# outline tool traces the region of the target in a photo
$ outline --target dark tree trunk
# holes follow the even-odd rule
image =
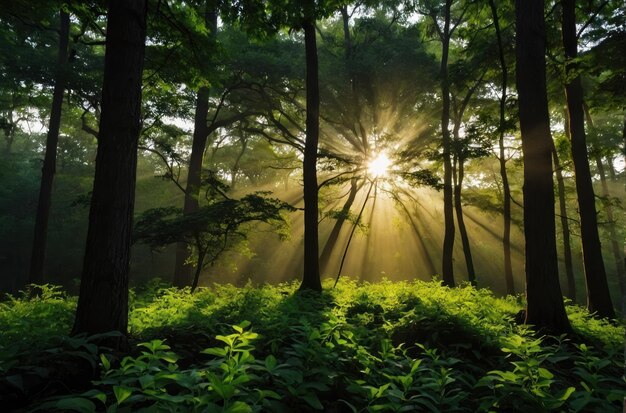
[[[198,199],[201,183],[201,173],[205,148],[208,134],[207,129],[209,102],[209,89],[205,87],[201,87],[198,92],[197,96],[194,120],[194,130],[185,193],[185,197],[183,209],[183,214],[189,214],[197,211],[199,207]],[[178,243],[176,249],[176,258],[174,280],[174,286],[181,288],[190,286],[193,280],[194,265],[190,261],[190,256],[187,244],[183,243]]]
[[[353,177],[350,183],[350,190],[347,199],[342,208],[340,216],[338,217],[328,238],[320,257],[320,267],[323,274],[328,268],[330,257],[334,249],[340,233],[341,229],[343,226],[350,211],[352,205],[356,197],[359,187],[357,183],[358,179]]]
[[[452,287],[455,285],[454,279],[453,262],[453,252],[455,232],[454,221],[453,199],[452,176],[451,153],[451,141],[449,128],[450,112],[450,97],[448,73],[448,61],[450,37],[450,31],[451,9],[452,0],[446,0],[445,9],[445,19],[442,39],[442,55],[440,69],[440,84],[442,96],[442,114],[441,118],[442,134],[444,178],[443,186],[444,237],[442,256],[442,280],[444,285]]]
[[[56,169],[56,155],[58,143],[61,118],[63,97],[66,83],[68,55],[70,16],[66,11],[61,10],[60,15],[59,47],[58,52],[58,63],[53,94],[53,98],[46,143],[46,149],[43,166],[35,223],[30,265],[29,282],[33,284],[41,284],[44,279],[44,267],[47,239],[48,226],[51,203],[53,181]]]
[[[559,281],[555,233],[554,196],[551,153],[552,149],[546,88],[546,75],[545,52],[546,38],[543,0],[516,0],[516,62],[517,86],[519,98],[519,110],[524,166],[524,194],[525,264],[527,305],[525,322],[552,333],[560,333],[572,331],[565,311]]]
[[[199,206],[198,199],[201,182],[201,175],[204,154],[209,133],[208,124],[209,96],[211,91],[206,87],[200,87],[197,93],[194,121],[194,130],[192,142],[192,149],[188,168],[183,214],[189,214],[197,211]],[[176,246],[176,252],[173,285],[181,288],[191,286],[194,276],[194,268],[189,250],[186,244],[179,242]],[[207,0],[205,14],[205,24],[210,27],[213,38],[217,37],[217,19],[218,15],[215,2]]]
[[[305,36],[306,68],[306,139],[304,151],[303,169],[304,201],[304,269],[302,284],[300,288],[321,291],[321,283],[319,265],[318,225],[318,189],[316,169],[319,134],[319,104],[318,61],[314,17],[309,17],[303,25]]]
[[[138,138],[140,133],[141,90],[143,65],[145,49],[147,2],[143,0],[110,0],[107,19],[105,66],[102,93],[102,105],[95,173],[83,270],[73,334],[83,333],[92,334],[114,331],[126,334],[128,321],[128,281],[133,211],[134,205]],[[125,341],[120,339],[116,346],[125,346]]]
[[[462,185],[464,177],[464,159],[458,159],[457,170],[458,180],[455,180],[454,191],[455,213],[456,211],[457,222],[459,229],[459,234],[461,238],[468,275],[468,281],[474,286],[476,286],[476,277],[475,272],[469,239],[466,227],[464,222],[462,202],[461,199]]]
[[[587,290],[587,306],[590,312],[596,312],[599,317],[615,318],[615,314],[608,287],[598,231],[597,214],[588,157],[584,124],[583,99],[583,92],[580,76],[577,76],[565,85],[568,108],[572,155],[578,199],[584,267]],[[575,14],[575,0],[562,0],[562,7],[563,12],[562,21],[562,31],[563,43],[566,59],[577,59],[577,40]],[[577,70],[575,61],[566,61],[566,73],[571,74]]]
[[[573,265],[569,227],[568,216],[566,205],[565,188],[561,165],[556,149],[553,144],[552,154],[557,183],[559,202],[560,219],[563,236],[563,250],[566,273],[567,285],[567,297],[576,302],[576,287],[573,269]]]
[[[499,110],[499,160],[500,172],[503,189],[503,242],[505,278],[507,294],[514,295],[515,291],[514,281],[512,268],[510,235],[511,233],[511,199],[510,188],[506,166],[506,158],[504,138],[506,127],[506,102],[507,96],[508,74],[504,53],[502,38],[496,6],[494,0],[489,1],[497,39],[502,78],[501,85],[502,90],[500,99]]]

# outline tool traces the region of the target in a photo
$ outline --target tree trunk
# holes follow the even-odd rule
[[[30,265],[29,280],[30,284],[42,284],[44,279],[44,266],[47,240],[47,236],[53,183],[56,167],[56,157],[61,119],[63,98],[67,75],[67,71],[70,19],[69,14],[61,9],[60,14],[59,47],[58,52],[58,61],[53,97],[46,143],[46,149],[42,172],[39,196],[36,215]]]
[[[563,236],[563,250],[566,273],[567,285],[567,297],[576,303],[576,288],[574,275],[569,226],[567,209],[566,205],[565,188],[561,165],[556,149],[553,143],[552,153],[557,183],[559,202],[559,208],[561,225]]]
[[[197,93],[197,97],[194,118],[194,131],[186,184],[183,214],[189,214],[197,211],[199,206],[198,199],[201,182],[201,174],[204,154],[209,133],[208,127],[209,91],[208,87],[200,87]],[[189,250],[186,244],[179,242],[176,246],[176,254],[173,283],[175,287],[183,288],[191,285],[194,277],[194,268]],[[211,28],[211,35],[216,39],[217,33],[217,5],[207,0],[205,14],[205,24]]]
[[[198,198],[200,190],[203,158],[207,140],[207,129],[209,102],[209,89],[205,87],[201,87],[198,91],[194,119],[194,130],[185,193],[185,197],[183,209],[183,214],[188,214],[196,212],[199,207]],[[176,258],[174,280],[174,286],[181,288],[190,286],[193,280],[193,273],[194,265],[191,263],[189,250],[186,243],[178,243],[176,249]]]
[[[526,323],[556,334],[572,331],[565,311],[559,282],[556,247],[554,205],[554,191],[552,179],[551,139],[546,88],[545,46],[546,38],[543,0],[516,0],[516,76],[519,101],[519,111],[524,167],[524,186],[523,190],[524,208],[526,293],[527,297]]]
[[[502,91],[500,99],[499,112],[499,160],[500,172],[503,189],[503,242],[504,262],[505,278],[507,294],[514,295],[515,291],[514,281],[512,268],[510,235],[511,233],[511,199],[510,188],[506,166],[506,159],[504,138],[506,126],[506,106],[508,75],[508,71],[505,59],[502,39],[497,10],[494,0],[489,1],[497,39],[500,65],[501,66],[502,80],[501,87]]]
[[[329,264],[330,256],[333,251],[340,234],[341,229],[343,226],[349,213],[358,191],[360,189],[357,183],[358,179],[359,178],[353,177],[350,182],[350,191],[347,199],[342,208],[340,216],[338,217],[328,238],[320,257],[320,267],[323,274],[327,269]]]
[[[583,98],[583,93],[580,75],[576,77],[565,85],[568,110],[572,152],[579,209],[585,275],[587,290],[587,306],[590,312],[594,312],[600,317],[614,318],[615,314],[608,287],[599,236],[594,192],[588,158],[584,125]],[[577,42],[575,14],[575,0],[562,0],[562,33],[564,50],[567,60],[577,59]],[[577,69],[575,61],[566,61],[566,73],[572,75]]]
[[[440,69],[440,84],[442,96],[442,114],[441,116],[444,176],[443,188],[444,214],[444,238],[442,256],[442,280],[444,285],[452,287],[455,285],[454,279],[453,262],[453,250],[455,233],[453,203],[452,173],[451,156],[451,141],[449,128],[450,112],[450,98],[448,72],[448,61],[450,37],[451,4],[453,0],[446,0],[445,9],[445,19],[442,39],[442,55]]]
[[[303,25],[305,36],[306,68],[306,139],[304,151],[303,170],[304,200],[304,270],[302,283],[300,288],[321,291],[321,284],[319,266],[318,223],[318,189],[316,169],[319,134],[319,104],[318,61],[314,20],[312,12]]]
[[[464,160],[459,157],[457,166],[458,180],[454,186],[454,197],[456,217],[463,248],[464,255],[468,274],[468,281],[474,286],[476,286],[476,277],[467,230],[464,222],[461,198],[462,185],[464,177]]]
[[[619,246],[618,235],[616,229],[616,225],[612,207],[610,201],[610,192],[608,187],[606,175],[600,154],[596,154],[595,159],[598,171],[600,175],[603,193],[603,197],[605,201],[604,207],[608,222],[608,228],[612,252],[614,257],[616,273],[620,287],[620,291],[622,296],[626,295],[626,271],[623,253],[623,247]]]
[[[146,32],[147,1],[143,0],[110,0],[107,18],[105,65],[102,93],[102,108],[99,129],[99,138],[85,255],[73,334],[83,333],[92,334],[116,331],[126,334],[128,321],[128,284],[132,223],[134,204],[138,139],[140,132],[141,91]],[[125,340],[119,340],[114,344],[120,347],[125,346]]]

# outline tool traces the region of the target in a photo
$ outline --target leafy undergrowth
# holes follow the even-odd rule
[[[196,293],[155,285],[131,296],[130,332],[134,350],[128,355],[116,354],[93,344],[95,337],[69,337],[62,335],[70,330],[75,298],[67,298],[57,289],[46,285],[40,298],[13,298],[0,305],[0,403],[27,411],[188,412],[286,412],[295,411],[358,412],[569,411],[618,412],[626,392],[626,385],[622,377],[624,327],[591,318],[583,308],[567,306],[575,332],[573,337],[541,337],[513,321],[522,304],[514,297],[497,299],[488,291],[468,287],[448,289],[435,282],[383,282],[371,284],[344,280],[336,290],[328,288],[321,295],[298,293],[296,284],[239,288],[222,284]],[[69,375],[62,369],[77,371],[79,363],[96,381]]]

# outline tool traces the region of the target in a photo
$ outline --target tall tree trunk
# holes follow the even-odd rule
[[[566,205],[565,188],[561,165],[556,148],[553,143],[552,153],[557,183],[559,202],[560,219],[563,236],[563,250],[566,273],[567,285],[567,295],[572,301],[576,302],[576,287],[573,269],[573,264],[571,246],[569,226],[567,209]]]
[[[51,203],[53,181],[56,169],[56,155],[58,143],[62,109],[62,105],[67,75],[67,70],[70,21],[70,16],[66,11],[60,10],[60,19],[58,60],[53,97],[46,143],[46,149],[43,167],[35,223],[30,265],[29,282],[35,284],[42,284],[44,277],[44,267],[47,239],[48,226]]]
[[[85,255],[73,334],[83,333],[92,334],[116,331],[126,334],[128,321],[128,284],[132,223],[134,204],[138,140],[140,132],[141,90],[145,48],[147,4],[146,0],[110,0],[107,18],[105,65],[102,93],[102,108],[99,129],[99,138]],[[115,344],[120,347],[125,345],[125,340],[119,340]]]
[[[190,214],[195,212],[199,209],[198,199],[200,191],[203,159],[208,137],[210,133],[208,126],[208,117],[210,90],[206,87],[200,87],[197,93],[194,120],[194,130],[192,142],[192,147],[187,175],[187,181],[185,189],[185,197],[183,209],[183,214]],[[177,243],[176,249],[175,263],[173,285],[180,288],[190,286],[195,278],[195,274],[192,255],[185,243]],[[218,25],[218,15],[217,4],[211,0],[206,0],[204,19],[205,24],[211,31],[211,36],[215,39],[217,35]]]
[[[552,149],[546,87],[546,75],[545,52],[546,38],[543,0],[516,0],[516,77],[519,100],[519,111],[524,167],[524,186],[523,193],[524,203],[525,261],[527,306],[525,322],[552,333],[560,333],[572,331],[565,311],[559,281],[555,233],[554,196],[551,153]]]
[[[505,278],[507,294],[515,295],[515,288],[512,267],[510,233],[511,235],[511,197],[510,188],[506,166],[506,158],[504,137],[506,128],[506,102],[507,96],[508,74],[505,58],[501,32],[497,10],[494,0],[489,0],[493,20],[496,33],[501,71],[502,76],[501,85],[502,90],[499,105],[499,159],[500,172],[503,189],[503,242],[504,262]]]
[[[359,189],[358,182],[358,178],[353,177],[350,182],[350,190],[347,199],[342,208],[340,215],[337,219],[333,227],[320,256],[320,264],[321,272],[324,273],[327,269],[329,265],[330,257],[334,249],[341,230],[346,220]]]
[[[309,3],[309,15],[303,25],[305,37],[306,67],[306,139],[304,151],[303,170],[304,200],[304,270],[302,283],[300,288],[321,291],[321,283],[319,267],[318,222],[318,189],[316,169],[319,134],[319,108],[320,102],[318,76],[318,61],[314,21],[314,2]]]
[[[474,286],[476,286],[476,277],[468,234],[464,221],[461,197],[462,187],[464,176],[464,160],[460,158],[458,159],[457,170],[458,180],[455,178],[454,189],[454,195],[455,209],[459,230],[459,234],[461,238],[468,275],[468,281]]]
[[[201,175],[204,153],[208,136],[207,128],[209,104],[209,89],[206,87],[201,87],[198,91],[194,119],[194,130],[188,171],[183,210],[183,214],[190,214],[196,212],[199,207],[198,199],[200,191],[201,181]],[[190,286],[193,280],[193,275],[194,265],[191,263],[190,254],[187,244],[183,243],[178,243],[176,249],[176,258],[174,278],[174,286],[181,288]]]
[[[586,138],[584,126],[583,99],[583,92],[580,76],[575,76],[565,87],[569,119],[572,152],[579,209],[585,275],[587,290],[587,306],[590,312],[596,312],[599,317],[615,318],[615,314],[608,287],[598,230],[597,214],[587,151]],[[577,41],[575,13],[575,0],[562,0],[562,30],[563,44],[566,57],[566,74],[576,73],[577,65],[575,60],[577,57]]]
[[[445,19],[442,37],[442,55],[440,69],[440,84],[442,96],[442,113],[441,117],[442,135],[444,178],[443,188],[444,214],[444,238],[442,256],[442,279],[444,285],[452,287],[455,285],[454,279],[453,262],[453,250],[455,233],[453,203],[452,173],[451,156],[451,141],[449,128],[450,112],[450,97],[448,71],[448,61],[450,37],[450,31],[451,9],[452,0],[446,0],[445,7]]]

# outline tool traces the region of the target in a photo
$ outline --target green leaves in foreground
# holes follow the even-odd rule
[[[596,321],[581,309],[569,307],[577,337],[539,337],[527,328],[511,322],[520,305],[515,298],[497,299],[488,291],[467,287],[450,290],[436,283],[414,282],[361,284],[345,279],[336,290],[326,290],[320,295],[295,293],[296,285],[234,287],[224,284],[192,294],[185,290],[158,288],[134,295],[130,323],[133,335],[145,337],[132,356],[117,360],[85,341],[67,342],[63,349],[89,354],[95,364],[100,363],[101,375],[88,392],[33,403],[30,407],[40,411],[177,412],[256,412],[327,411],[386,412],[414,411],[425,412],[527,411],[538,412],[619,412],[626,389],[623,374],[622,326]],[[33,366],[9,355],[19,354],[7,347],[5,366]],[[20,301],[13,304],[25,318],[29,307],[40,308],[40,302]],[[14,317],[7,307],[3,317]],[[23,325],[32,325],[34,320],[25,320]],[[10,378],[19,378],[12,369]]]

